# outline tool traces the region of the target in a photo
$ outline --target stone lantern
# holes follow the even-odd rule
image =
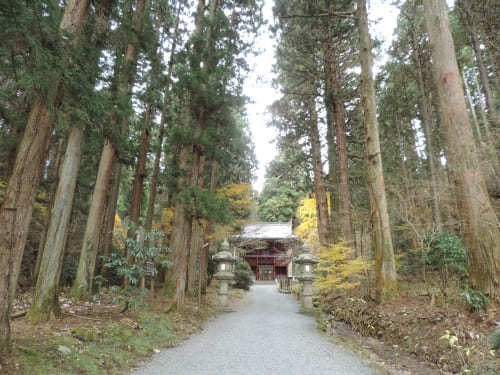
[[[303,290],[301,295],[303,307],[306,309],[312,309],[313,307],[312,299],[313,293],[312,284],[315,277],[314,274],[314,268],[316,263],[318,263],[318,260],[314,258],[312,254],[308,253],[301,253],[297,258],[295,262],[301,266],[301,273],[298,278],[302,282],[303,286]]]
[[[229,281],[233,279],[234,275],[232,272],[232,265],[235,261],[235,259],[231,253],[229,247],[227,240],[225,240],[222,245],[222,250],[214,255],[214,260],[217,264],[217,272],[214,276],[215,279],[219,280],[218,297],[218,302],[221,307],[225,307],[227,303],[227,299],[228,287]]]

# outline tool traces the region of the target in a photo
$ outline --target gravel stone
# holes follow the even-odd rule
[[[300,306],[291,296],[278,293],[274,285],[257,283],[249,294],[247,303],[236,312],[224,314],[208,324],[203,332],[194,336],[178,347],[172,348],[155,355],[150,362],[132,372],[132,375],[237,375],[249,374],[264,375],[270,374],[311,375],[375,374],[376,372],[360,359],[346,352],[316,330],[314,318],[299,313]]]

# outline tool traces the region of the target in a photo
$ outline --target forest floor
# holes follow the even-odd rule
[[[492,351],[490,339],[492,333],[500,328],[500,305],[491,302],[485,313],[470,312],[458,293],[452,292],[445,297],[433,298],[433,303],[428,295],[411,295],[408,291],[418,289],[418,280],[400,280],[402,296],[379,305],[365,298],[357,297],[339,297],[325,303],[322,308],[323,312],[319,320],[319,326],[330,335],[351,342],[351,346],[366,352],[372,360],[394,370],[394,374],[430,374],[433,368],[439,373],[495,375],[500,373],[500,353]],[[455,335],[456,340],[450,340]]]
[[[11,357],[0,359],[0,374],[96,374],[120,374],[162,349],[178,345],[192,334],[201,330],[205,322],[216,316],[216,286],[214,281],[208,290],[205,303],[198,309],[197,301],[188,299],[185,307],[182,311],[170,310],[168,302],[161,294],[160,289],[154,296],[147,298],[142,306],[122,313],[123,305],[117,305],[112,291],[102,293],[98,301],[77,302],[62,295],[60,299],[63,311],[62,317],[46,323],[33,324],[23,318],[13,319],[12,324],[13,348]],[[23,310],[29,307],[30,295],[27,293],[17,298],[15,308]],[[244,294],[241,290],[231,289],[230,304],[237,304]]]

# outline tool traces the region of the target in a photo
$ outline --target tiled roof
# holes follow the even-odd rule
[[[289,239],[296,238],[292,230],[292,226],[290,222],[260,222],[246,225],[243,230],[242,234],[236,237],[243,239]]]

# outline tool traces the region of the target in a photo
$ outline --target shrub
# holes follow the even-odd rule
[[[444,295],[446,295],[446,289],[448,285],[451,274],[454,273],[464,275],[467,273],[467,257],[466,250],[461,239],[453,234],[448,232],[442,232],[431,236],[426,239],[426,243],[429,249],[430,249],[427,255],[427,264],[434,270],[438,271],[440,275],[440,279],[441,289]]]
[[[253,283],[253,273],[251,268],[245,260],[236,263],[234,270],[234,280],[235,282],[233,286],[237,288],[248,290]]]
[[[370,269],[371,265],[367,260],[362,257],[352,259],[352,249],[344,246],[342,241],[329,247],[321,247],[319,255],[319,263],[316,269],[317,278],[313,284],[322,294],[329,294],[338,291],[343,291],[355,288],[359,286],[361,278],[365,272]]]
[[[78,258],[72,254],[68,254],[64,257],[63,261],[62,270],[61,268],[60,284],[67,286],[71,285],[76,276],[78,265]]]
[[[471,289],[467,289],[460,295],[464,298],[470,312],[476,312],[484,313],[485,310],[489,302],[488,298],[484,294],[484,293],[478,290]]]
[[[500,350],[500,329],[497,329],[492,335],[491,334],[490,341],[492,345],[492,349],[495,350]]]
[[[163,237],[162,233],[155,231],[149,232],[145,232],[139,229],[135,229],[139,239],[123,237],[120,233],[121,240],[128,251],[128,256],[126,256],[120,251],[116,252],[114,251],[106,261],[105,266],[110,269],[118,276],[128,281],[132,286],[137,286],[141,277],[145,275],[147,262],[154,262],[154,276],[157,272],[157,264],[164,269],[171,264],[166,257],[168,250],[166,247],[158,247],[154,245]]]

